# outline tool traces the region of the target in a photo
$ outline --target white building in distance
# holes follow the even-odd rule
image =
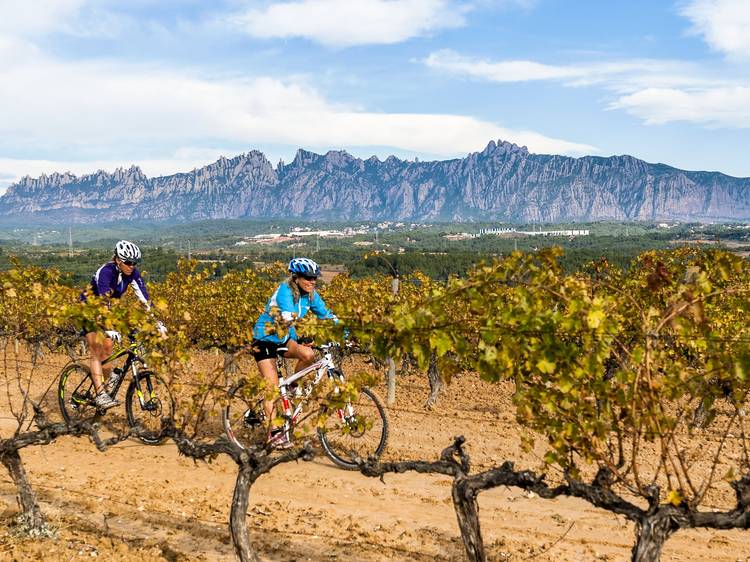
[[[519,231],[514,228],[484,228],[479,230],[479,235],[509,235],[532,236],[559,237],[586,236],[590,235],[590,229],[561,230],[541,231]]]

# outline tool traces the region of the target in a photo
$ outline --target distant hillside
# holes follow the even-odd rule
[[[18,219],[29,217],[67,223],[129,219],[184,220],[253,217],[351,220],[466,221],[552,222],[608,220],[677,220],[718,221],[750,218],[750,178],[736,178],[714,172],[688,172],[660,164],[650,164],[630,156],[572,158],[563,156],[530,154],[527,149],[507,142],[490,142],[484,150],[460,159],[426,162],[405,161],[390,155],[384,162],[374,157],[362,161],[341,150],[320,155],[300,149],[291,163],[273,166],[262,152],[254,151],[228,159],[223,157],[213,164],[190,172],[148,179],[138,167],[77,177],[68,173],[21,179],[0,198],[0,216]]]

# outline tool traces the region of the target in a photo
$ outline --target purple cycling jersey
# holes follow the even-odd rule
[[[93,276],[91,282],[91,292],[97,296],[108,296],[112,298],[120,298],[126,291],[131,285],[138,299],[148,308],[150,308],[149,297],[146,286],[138,270],[134,268],[130,275],[123,274],[114,262],[108,262],[99,268]],[[81,293],[81,300],[86,300],[86,292]]]

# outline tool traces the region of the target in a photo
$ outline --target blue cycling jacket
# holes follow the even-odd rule
[[[297,335],[293,326],[288,332],[287,337],[281,338],[274,333],[266,333],[266,329],[273,329],[274,321],[270,313],[272,309],[278,309],[283,320],[290,322],[295,319],[303,318],[310,310],[320,319],[331,319],[338,321],[337,317],[328,309],[317,291],[301,295],[297,303],[295,303],[291,287],[287,282],[280,284],[267,303],[264,311],[255,323],[253,334],[255,339],[279,343],[284,343],[290,339],[297,340]]]
[[[114,262],[108,262],[99,268],[93,276],[90,285],[92,293],[97,296],[108,296],[112,298],[120,298],[126,291],[131,285],[138,299],[145,305],[147,309],[150,309],[149,295],[145,284],[138,270],[134,268],[132,273],[128,275],[123,274]],[[84,290],[80,297],[82,301],[86,301],[86,293]]]

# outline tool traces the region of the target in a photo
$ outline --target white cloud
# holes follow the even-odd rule
[[[461,55],[451,50],[441,50],[430,54],[423,62],[428,67],[458,75],[500,83],[508,83],[549,80],[560,81],[569,86],[582,86],[599,84],[615,91],[628,92],[641,87],[694,86],[718,83],[715,78],[701,77],[694,65],[680,61],[647,59],[640,59],[594,63],[562,65],[552,65],[526,60],[508,60],[494,61]]]
[[[716,127],[741,128],[750,128],[750,87],[729,87],[693,91],[677,89],[657,88],[648,88],[620,98],[610,106],[614,109],[623,109],[650,124],[660,124],[676,121],[694,122]]]
[[[87,0],[0,0],[0,34],[12,34],[17,36],[30,35],[36,35],[64,29],[68,26],[70,21],[77,17]]]
[[[692,32],[701,35],[711,48],[739,58],[750,58],[750,2],[746,0],[691,0],[681,9],[681,14],[688,18],[692,23]]]
[[[518,82],[536,80],[561,79],[568,79],[581,76],[582,72],[572,67],[554,66],[523,60],[491,61],[463,56],[451,50],[442,50],[430,54],[424,62],[429,67],[453,73],[496,82]]]
[[[454,0],[299,0],[284,2],[275,2],[262,8],[252,8],[236,14],[230,18],[231,22],[246,33],[259,38],[281,38],[302,37],[326,45],[338,47],[371,44],[391,44],[400,42],[441,29],[459,27],[465,24],[464,16],[470,7],[467,3]]]
[[[424,62],[429,67],[461,76],[502,83],[554,80],[573,87],[597,85],[615,94],[607,108],[624,110],[650,124],[662,124],[675,121],[691,122],[713,127],[750,128],[750,86],[745,82],[720,77],[694,64],[679,61],[647,59],[568,65],[551,65],[519,60],[491,61],[462,56],[452,51],[439,51],[429,55]]]
[[[0,0],[0,36],[34,39],[44,35],[59,34],[81,37],[116,37],[134,29],[136,25],[134,20],[120,12],[111,10],[112,5],[117,7],[117,3],[112,0]]]
[[[43,148],[50,153],[87,154],[91,158],[127,164],[131,154],[153,153],[171,155],[152,165],[152,174],[175,172],[174,162],[186,159],[173,156],[170,146],[204,146],[208,138],[227,146],[261,147],[269,145],[303,147],[375,147],[406,153],[456,156],[482,148],[491,139],[500,138],[529,146],[530,151],[581,155],[597,151],[594,147],[527,131],[512,131],[493,123],[465,115],[370,112],[361,108],[332,104],[304,81],[283,81],[271,78],[231,79],[104,61],[72,63],[48,58],[29,46],[17,42],[0,46],[0,153]],[[38,170],[34,163],[28,170],[0,169],[18,176]],[[95,167],[101,164],[80,157],[78,164]]]

